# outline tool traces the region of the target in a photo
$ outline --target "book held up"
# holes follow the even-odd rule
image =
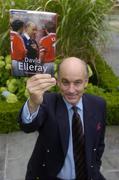
[[[56,34],[57,18],[57,14],[52,12],[23,10],[11,9],[10,10],[10,34],[11,52],[12,74],[12,75],[17,76],[31,76],[38,73],[48,73],[52,75],[53,77],[54,73],[54,65],[56,54]]]

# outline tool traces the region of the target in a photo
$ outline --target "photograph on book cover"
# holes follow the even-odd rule
[[[56,55],[56,34],[57,18],[57,14],[52,12],[36,11],[24,10],[10,9],[10,34],[11,52],[12,74],[12,75],[17,76],[31,76],[38,73],[48,73],[52,75],[53,77],[54,73],[54,63]]]

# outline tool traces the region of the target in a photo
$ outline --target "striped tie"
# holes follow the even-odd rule
[[[72,130],[73,146],[73,152],[74,156],[75,168],[76,176],[76,180],[86,180],[86,173],[85,158],[84,141],[84,137],[82,125],[81,121],[80,116],[77,111],[77,107],[75,106],[72,107],[74,114],[73,112],[72,123]]]

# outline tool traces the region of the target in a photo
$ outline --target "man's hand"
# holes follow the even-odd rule
[[[30,96],[29,102],[28,103],[29,109],[31,113],[36,111],[38,107],[43,101],[43,96],[44,92],[48,90],[55,85],[56,85],[56,81],[54,77],[53,79],[50,74],[37,74],[28,79],[27,84],[27,86],[26,86]]]

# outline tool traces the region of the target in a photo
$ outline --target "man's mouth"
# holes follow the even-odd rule
[[[72,95],[68,94],[65,96],[70,99],[75,99],[76,97],[76,95]]]

